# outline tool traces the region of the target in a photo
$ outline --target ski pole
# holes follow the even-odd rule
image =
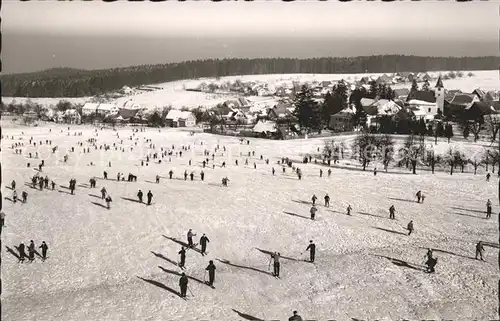
[[[187,287],[192,296],[194,297],[194,295],[191,290],[190,287]]]

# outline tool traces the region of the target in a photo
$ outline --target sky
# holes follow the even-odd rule
[[[2,73],[28,72],[57,67],[96,69],[143,64],[165,63],[196,59],[236,57],[243,58],[270,57],[295,57],[354,56],[378,54],[408,54],[432,56],[463,56],[500,55],[499,44],[499,1],[460,3],[452,1],[430,1],[385,3],[360,1],[353,3],[309,1],[284,2],[271,0],[248,2],[213,2],[197,1],[153,3],[105,2],[7,1],[2,2]]]

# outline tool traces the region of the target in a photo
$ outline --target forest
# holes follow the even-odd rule
[[[162,64],[137,66],[96,70],[86,70],[67,68],[56,68],[30,73],[1,75],[0,79],[2,86],[2,96],[15,97],[79,97],[99,95],[118,90],[125,86],[134,87],[144,85],[187,79],[194,79],[204,77],[219,77],[240,75],[263,74],[281,74],[304,73],[329,74],[342,73],[390,73],[406,71],[418,72],[429,71],[468,70],[496,70],[500,64],[500,57],[430,57],[395,55],[379,55],[377,56],[316,58],[306,59],[278,58],[248,59],[211,59]]]

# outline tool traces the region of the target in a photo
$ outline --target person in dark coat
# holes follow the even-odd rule
[[[430,273],[434,273],[435,271],[435,269],[434,269],[437,263],[437,258],[430,257],[427,259],[426,266],[426,272]]]
[[[325,207],[329,207],[330,198],[328,194],[326,194],[324,198],[325,203]]]
[[[313,263],[314,263],[315,258],[315,254],[316,246],[313,242],[314,241],[310,240],[310,243],[306,249],[306,251],[310,250],[310,262]]]
[[[391,207],[389,209],[390,214],[389,218],[391,219],[395,219],[395,209],[394,205],[391,205]]]
[[[409,231],[408,234],[409,235],[413,232],[414,228],[413,225],[413,221],[410,221],[407,226],[407,230]]]
[[[211,261],[210,259],[209,264],[205,270],[209,272],[209,280],[207,284],[212,287],[215,279],[215,272],[216,268],[212,260]]]
[[[42,260],[45,261],[48,249],[48,247],[45,241],[42,241],[42,243],[40,247],[38,248],[41,248],[42,252]]]
[[[479,255],[479,257],[481,258],[479,259],[484,261],[483,257],[484,247],[482,242],[480,240],[476,245],[476,252],[475,259],[477,260]]]
[[[300,315],[299,316],[297,311],[293,311],[293,316],[288,319],[290,321],[303,321],[303,320]]]
[[[181,249],[178,253],[180,256],[180,261],[179,266],[180,268],[184,268],[185,264],[186,251],[184,247],[181,247]]]
[[[149,189],[147,196],[147,205],[151,205],[151,203],[153,195],[151,191]]]
[[[201,254],[204,256],[206,251],[207,241],[208,243],[210,242],[208,238],[204,233],[200,239],[201,250]]]
[[[24,243],[20,243],[19,247],[18,245],[19,257],[19,262],[23,263],[26,257],[25,248],[25,247]]]
[[[200,177],[203,182],[204,180],[205,172],[204,174],[203,169],[200,173]]]
[[[23,191],[22,194],[22,199],[23,203],[26,203],[27,201],[28,193],[25,191]]]
[[[31,240],[30,243],[29,247],[28,245],[28,249],[29,261],[32,262],[34,260],[35,256],[35,245],[33,240]]]
[[[192,238],[192,237],[197,235],[192,232],[192,228],[191,230],[190,228],[187,234],[187,238],[189,247],[192,248],[194,246]]]
[[[140,189],[137,194],[137,196],[140,202],[143,203],[143,198],[142,200],[143,196],[143,193]]]
[[[278,277],[279,277],[280,269],[280,260],[279,262],[280,257],[280,253],[275,252],[275,253],[271,255],[271,260],[272,258],[274,262],[273,265],[274,270],[273,271],[273,276]]]
[[[492,204],[489,198],[487,201],[487,211],[486,218],[491,218],[492,208]]]
[[[190,176],[191,181],[195,180],[194,179],[194,173],[192,172],[191,171]]]
[[[313,207],[314,206],[317,199],[316,195],[314,193],[311,199]]]
[[[186,273],[182,273],[181,277],[179,281],[179,282],[181,297],[185,298],[186,296],[188,284],[188,277],[184,274]]]
[[[169,172],[169,179],[172,179],[173,172],[171,169]]]

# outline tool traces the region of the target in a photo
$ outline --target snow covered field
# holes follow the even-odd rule
[[[223,77],[217,80],[213,78],[205,78],[193,80],[184,80],[153,85],[162,88],[161,90],[146,92],[142,91],[116,99],[114,103],[121,107],[126,101],[131,100],[149,109],[158,108],[170,105],[178,109],[183,107],[194,108],[201,106],[211,107],[238,96],[234,94],[212,94],[199,92],[187,91],[185,89],[195,88],[201,83],[234,81],[238,79],[242,81],[251,81],[266,82],[271,85],[287,84],[291,85],[292,81],[338,81],[342,79],[351,81],[358,80],[365,76],[373,76],[377,77],[383,74],[366,73],[368,74],[284,74],[248,75]],[[465,71],[462,78],[443,80],[444,88],[449,89],[458,89],[464,92],[471,92],[475,89],[480,88],[487,90],[499,90],[499,70],[490,71],[471,71],[475,75],[468,78],[469,71]],[[76,104],[83,104],[91,98],[29,98],[32,102],[41,104],[45,106],[56,105],[59,100],[67,100]],[[27,98],[2,97],[4,103],[8,104],[14,99],[18,102],[25,102]],[[393,85],[393,88],[411,88],[411,83]],[[252,102],[270,98],[264,97],[249,97]],[[447,71],[429,73],[432,77],[436,77],[441,73],[446,75]],[[436,85],[434,79],[430,86]]]
[[[132,129],[104,130],[95,135],[93,127],[71,127],[69,137],[67,127],[50,126],[34,128],[5,128],[2,134],[16,139],[2,139],[3,195],[10,198],[12,192],[5,187],[15,178],[19,195],[24,189],[29,194],[27,204],[2,201],[7,223],[2,234],[2,314],[6,320],[287,320],[295,309],[304,319],[327,320],[376,319],[380,320],[413,319],[498,320],[498,249],[488,245],[484,262],[474,260],[476,242],[480,240],[498,245],[498,203],[496,174],[488,184],[483,175],[418,172],[417,176],[396,168],[376,176],[370,172],[332,168],[332,177],[327,177],[326,168],[313,164],[298,164],[305,176],[299,181],[288,167],[285,174],[276,162],[283,157],[300,160],[302,155],[324,147],[323,139],[276,141],[250,139],[250,145],[242,145],[237,138],[162,129],[137,133],[131,142]],[[185,241],[189,227],[196,233],[195,243],[204,232],[210,240],[207,257],[187,250],[186,273],[190,278],[187,302],[177,296],[180,269],[176,265],[180,245],[167,237]],[[17,253],[15,246],[33,239],[37,248],[44,239],[49,247],[47,262],[21,263],[6,247]],[[31,160],[25,155],[36,150],[45,161],[43,173],[58,184],[55,191],[33,189],[25,185],[37,171],[25,166],[30,161],[35,168],[41,160]],[[149,137],[158,149],[191,145],[182,157],[165,157],[160,165],[152,159],[148,167],[139,164],[150,151],[144,139]],[[94,150],[84,155],[78,141],[89,147],[88,138],[97,138],[97,144],[116,144],[134,152]],[[215,157],[216,167],[208,166],[204,183],[199,178],[204,148],[212,150],[218,143],[221,149]],[[268,269],[269,256],[258,250],[282,252],[281,279],[272,278]],[[421,268],[428,247],[434,248],[438,262],[435,275],[424,273]],[[214,290],[203,283],[205,268],[212,259],[217,267]],[[309,200],[315,192],[320,204],[316,222],[309,219]],[[154,194],[152,206],[134,202],[138,189]],[[309,254],[303,253],[311,238],[317,245],[316,264],[305,262]],[[98,195],[104,185],[114,200],[109,211]],[[117,172],[137,174],[137,182],[116,182]],[[16,155],[10,147],[13,142],[19,142],[24,131],[24,155]],[[489,197],[493,203],[492,220],[484,219],[485,202]],[[76,195],[70,195],[66,187],[71,177],[77,180]],[[428,196],[423,205],[412,201],[418,189]],[[45,145],[46,138],[61,149],[53,155]],[[407,237],[405,227],[410,220],[414,221],[415,233]],[[27,147],[30,136],[44,144],[39,148]],[[195,181],[184,181],[181,173],[195,171]],[[397,221],[388,220],[388,209],[394,203]],[[99,177],[96,189],[87,188],[89,177]],[[321,206],[325,192],[331,196],[331,208]],[[73,146],[67,163],[62,163],[63,154]],[[229,187],[220,187],[223,176],[230,178]],[[244,162],[249,151],[256,151],[246,167]],[[353,216],[344,215],[348,203],[353,207]],[[167,179],[170,168],[174,173],[174,180]],[[156,174],[162,176],[160,184],[154,183]],[[110,180],[101,180],[104,169]],[[322,178],[318,176],[320,167],[326,172]],[[229,149],[222,157],[222,145]],[[271,160],[268,166],[260,155]],[[73,132],[83,132],[83,136],[73,136]],[[276,176],[271,175],[271,167],[276,168]],[[224,159],[228,168],[219,167]],[[92,161],[98,165],[87,166]]]

